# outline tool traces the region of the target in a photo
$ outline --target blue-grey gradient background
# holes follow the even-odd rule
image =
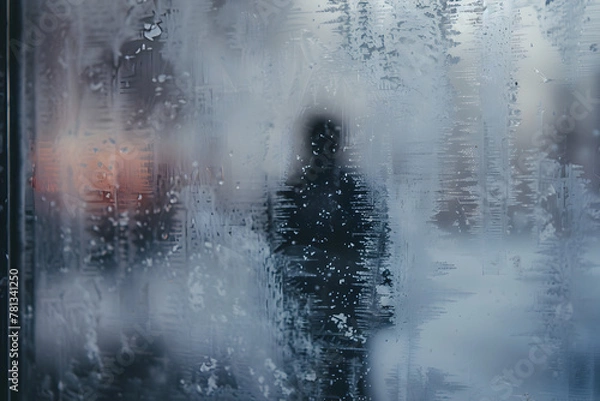
[[[485,400],[590,401],[600,399],[599,286],[600,91],[599,84],[600,1],[590,0],[114,0],[24,0],[23,38],[11,47],[23,70],[22,115],[25,197],[27,246],[22,281],[28,304],[20,309],[24,320],[23,397],[29,400],[260,400],[301,399],[296,383],[320,383],[316,371],[295,369],[283,344],[290,341],[319,355],[319,348],[301,328],[288,325],[291,313],[276,273],[281,262],[274,253],[271,200],[298,167],[302,118],[311,113],[334,115],[344,124],[343,164],[361,177],[388,235],[380,262],[389,267],[393,286],[373,286],[379,307],[393,310],[392,326],[368,333],[371,398],[375,400]]]

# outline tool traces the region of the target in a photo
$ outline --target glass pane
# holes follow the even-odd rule
[[[600,0],[14,0],[9,2],[7,61],[9,92],[7,160],[12,192],[2,216],[10,219],[9,266],[5,296],[10,399],[107,401],[160,400],[587,400],[600,400],[599,284],[600,152],[598,53]]]

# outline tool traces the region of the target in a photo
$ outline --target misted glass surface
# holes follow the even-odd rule
[[[600,273],[600,89],[600,0],[23,0],[23,37],[10,43],[22,71],[23,110],[25,262],[21,277],[22,305],[21,398],[39,401],[228,400],[587,401],[600,400]]]

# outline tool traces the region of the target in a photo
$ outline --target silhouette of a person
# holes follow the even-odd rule
[[[314,346],[318,347],[321,355],[317,375],[321,394],[306,394],[321,399],[366,399],[366,339],[374,324],[373,317],[375,283],[380,284],[383,279],[368,268],[366,244],[373,235],[373,211],[368,202],[368,191],[357,182],[357,175],[342,166],[342,126],[329,116],[318,116],[309,120],[304,132],[305,152],[300,158],[301,168],[296,174],[289,178],[285,190],[279,192],[278,214],[280,218],[277,235],[281,241],[276,251],[284,255],[287,261],[282,269],[284,298],[297,307],[305,326],[299,329],[306,331]],[[299,357],[304,351],[296,348],[293,353]],[[289,327],[292,332],[300,327]]]

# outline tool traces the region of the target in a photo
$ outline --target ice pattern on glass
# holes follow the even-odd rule
[[[600,1],[458,0],[178,0],[93,2],[82,0],[25,0],[23,36],[10,47],[23,67],[23,140],[26,145],[25,266],[24,379],[26,400],[352,400],[594,400],[600,395],[597,300],[599,156],[597,23]]]

